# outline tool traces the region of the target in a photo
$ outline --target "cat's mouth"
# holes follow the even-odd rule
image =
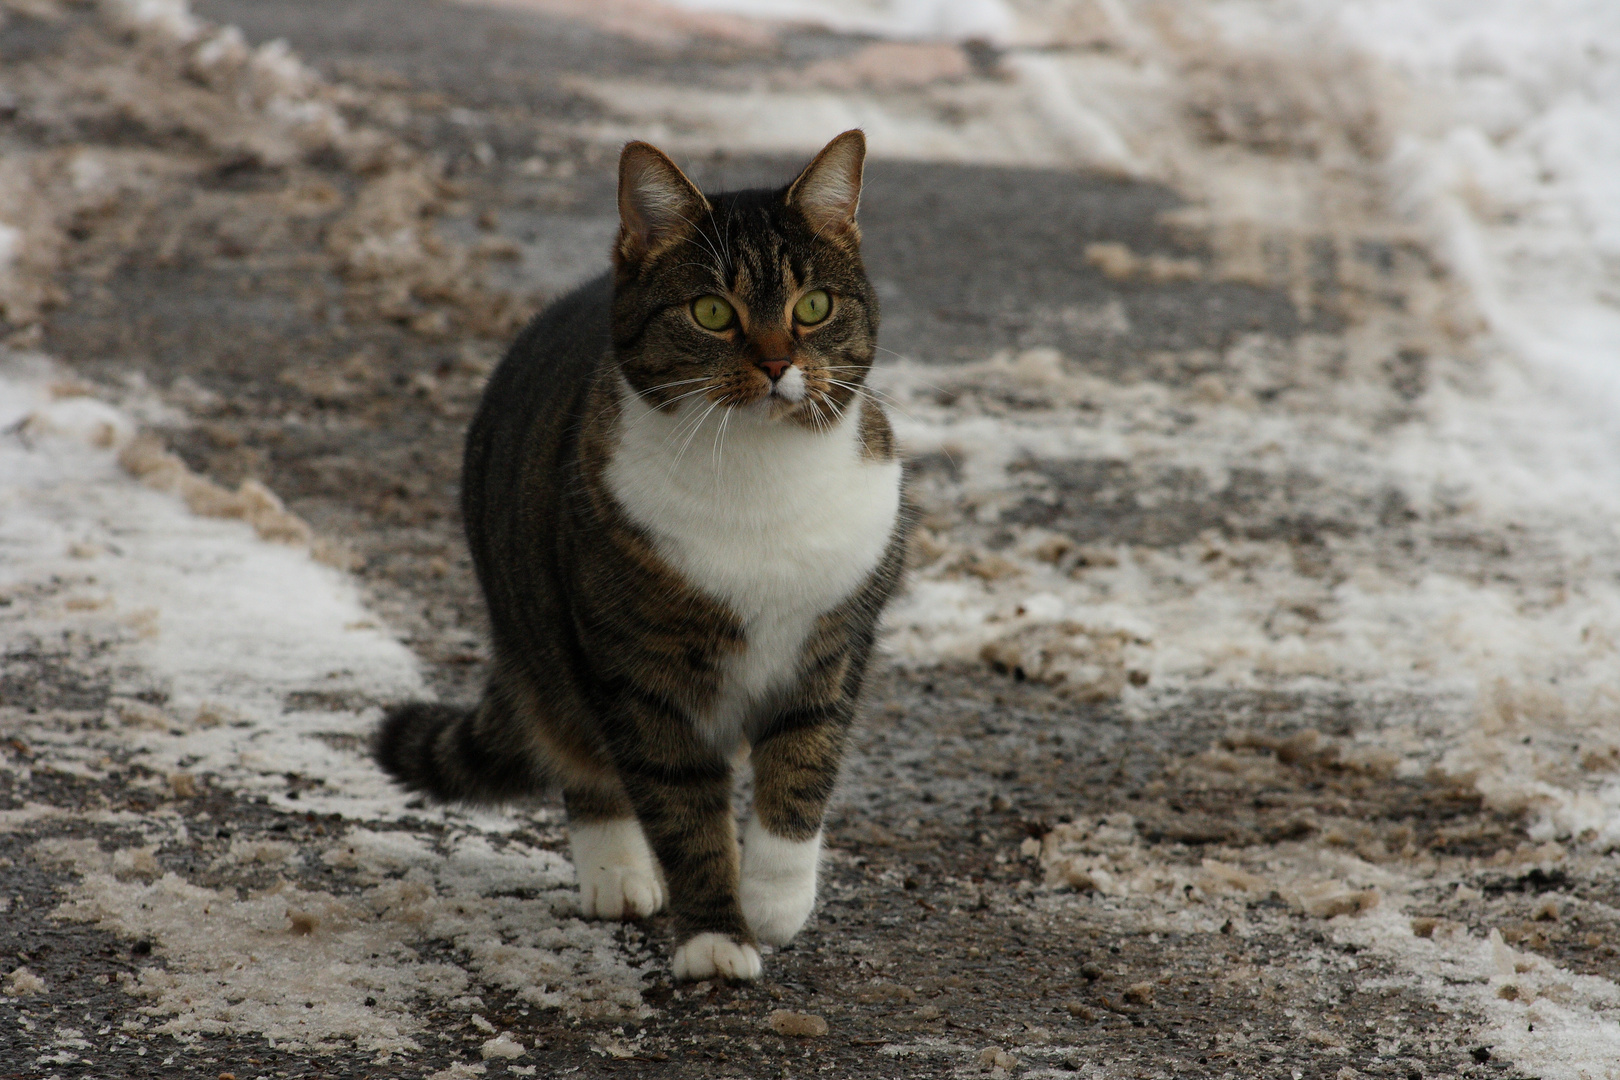
[[[772,379],[768,396],[794,404],[802,402],[806,397],[808,390],[802,369],[797,366],[789,366],[779,378]]]
[[[730,409],[743,410],[771,421],[784,420],[795,416],[814,418],[818,427],[826,426],[842,412],[813,383],[802,368],[795,365],[784,369],[780,375],[772,377],[767,372],[765,380],[752,381],[748,387],[721,402]]]

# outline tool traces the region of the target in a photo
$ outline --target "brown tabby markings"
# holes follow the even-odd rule
[[[722,694],[727,667],[749,648],[744,625],[731,608],[694,587],[659,552],[653,536],[628,518],[605,478],[624,432],[622,393],[633,391],[666,415],[695,403],[718,410],[760,402],[773,388],[759,361],[788,357],[804,376],[803,401],[768,398],[771,415],[811,431],[827,430],[855,408],[861,458],[882,463],[895,459],[893,430],[863,383],[874,353],[878,308],[861,264],[853,216],[862,151],[857,132],[830,143],[788,190],[704,197],[652,148],[632,143],[621,164],[621,229],[612,280],[598,279],[553,305],[526,329],[492,379],[468,436],[462,513],[490,616],[496,659],[483,700],[470,712],[419,703],[391,713],[376,741],[378,761],[406,786],[449,801],[498,802],[531,796],[560,780],[571,822],[638,821],[663,869],[680,938],[713,931],[743,944],[755,940],[738,902],[739,868],[728,748],[714,745],[702,728]],[[879,562],[851,594],[816,618],[799,654],[796,678],[749,721],[756,818],[771,834],[796,842],[816,837],[836,778],[882,608],[899,580],[911,514],[903,505]],[[690,304],[705,293],[722,296],[736,308],[737,325],[721,334],[704,330],[691,318]],[[826,289],[833,307],[822,324],[801,327],[789,314],[802,289]]]

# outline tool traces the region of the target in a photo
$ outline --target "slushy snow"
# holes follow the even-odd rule
[[[934,73],[953,71],[937,44],[980,40],[1004,48],[1002,80],[928,77],[898,91],[874,91],[875,54],[823,67],[808,84],[749,92],[612,79],[578,81],[622,120],[582,132],[601,141],[649,137],[671,149],[811,153],[842,127],[865,125],[876,155],[1101,170],[1178,184],[1212,239],[1212,266],[1135,266],[1128,252],[1095,252],[1106,272],[1256,277],[1260,237],[1331,227],[1423,241],[1448,272],[1432,311],[1435,379],[1401,423],[1357,364],[1397,344],[1389,327],[1358,326],[1342,342],[1307,334],[1283,351],[1263,339],[1237,341],[1222,359],[1230,376],[1182,392],[1150,382],[1127,386],[1089,376],[1081,358],[1031,349],[948,370],[919,357],[886,366],[876,378],[910,452],[950,459],[954,475],[929,494],[962,512],[924,534],[925,563],[888,617],[885,644],[901,664],[1013,663],[1067,695],[1121,699],[1133,710],[1187,689],[1269,687],[1425,695],[1427,715],[1365,734],[1364,752],[1404,775],[1434,774],[1474,786],[1492,807],[1525,813],[1529,837],[1552,851],[1620,848],[1620,780],[1581,757],[1620,752],[1620,582],[1620,48],[1620,7],[1601,1],[1226,0],[1169,13],[1146,4],[976,0],[681,0],[680,6],[868,34]],[[511,837],[516,816],[443,814],[442,851],[410,831],[411,816],[362,753],[377,701],[422,694],[414,660],[362,606],[352,583],[299,548],[265,543],[246,522],[203,518],[118,471],[116,454],[136,430],[130,417],[77,391],[44,361],[13,358],[0,379],[0,588],[0,638],[9,653],[64,640],[117,690],[104,724],[87,735],[78,716],[33,718],[25,735],[64,769],[95,777],[115,758],[140,761],[174,785],[207,781],[346,819],[319,859],[360,875],[362,892],[340,898],[289,883],[245,901],[159,873],[152,852],[185,827],[172,815],[120,821],[144,830],[145,844],[112,853],[56,840],[38,851],[83,876],[63,914],[158,940],[169,962],[132,985],[176,1033],[251,1029],[311,1045],[344,1038],[392,1054],[420,1037],[403,1004],[419,993],[472,1008],[468,972],[415,959],[421,934],[456,942],[480,978],[576,1013],[635,1013],[639,972],[605,930],[572,920],[565,861]],[[1152,905],[1189,887],[1211,903],[1267,888],[1394,965],[1394,980],[1483,1019],[1480,1034],[1521,1069],[1555,1080],[1620,1076],[1615,986],[1464,931],[1415,936],[1403,908],[1426,879],[1346,854],[1284,845],[1266,865],[1162,866],[1116,821],[1039,849],[1056,883]],[[1157,548],[1030,528],[996,551],[984,536],[1007,509],[1051,495],[1029,460],[1187,470],[1219,496],[1238,468],[1322,478],[1347,506],[1396,495],[1420,517],[1447,518],[1460,536],[1514,536],[1526,580],[1474,575],[1439,549],[1421,574],[1369,546],[1335,551],[1355,571],[1340,582],[1301,572],[1285,542],[1204,536]],[[264,111],[295,118],[297,60],[274,50],[254,55],[268,85]],[[131,25],[186,41],[202,31],[181,2],[125,3]],[[0,226],[0,288],[28,257],[20,216]],[[230,849],[231,866],[272,867],[297,853],[265,843]],[[1195,111],[1257,143],[1211,148],[1186,120]],[[314,689],[357,707],[310,712],[293,696]],[[288,986],[324,1004],[319,1021],[276,996]],[[1123,310],[1076,312],[1096,327],[1122,326]],[[1287,391],[1289,411],[1257,409],[1260,396]],[[1195,922],[1215,915],[1185,907],[1161,916]],[[286,773],[311,780],[293,802]],[[493,1037],[493,1058],[521,1049]]]
[[[1620,532],[1620,7],[1602,0],[1559,0],[1551,5],[1445,0],[1228,0],[1197,6],[1009,0],[988,40],[1005,48],[995,86],[937,80],[877,94],[860,64],[750,94],[604,79],[585,86],[627,122],[597,132],[604,140],[647,130],[678,148],[809,154],[841,126],[864,125],[875,154],[891,157],[1099,169],[1168,181],[1194,200],[1185,219],[1209,230],[1215,264],[1188,273],[1270,282],[1264,238],[1286,245],[1324,234],[1414,242],[1438,259],[1446,274],[1405,323],[1372,314],[1338,341],[1306,334],[1294,343],[1239,342],[1221,359],[1223,374],[1185,393],[1148,382],[1129,387],[1088,376],[1082,358],[1035,349],[948,369],[917,356],[875,373],[908,451],[949,462],[948,479],[925,478],[924,496],[941,517],[922,537],[925,564],[887,617],[886,645],[902,664],[991,661],[1082,699],[1119,697],[1145,706],[1188,688],[1348,687],[1363,695],[1420,694],[1423,714],[1364,735],[1401,775],[1443,775],[1473,786],[1494,809],[1524,813],[1530,840],[1598,853],[1620,847],[1620,781],[1603,763],[1619,752]],[[1326,540],[1347,580],[1301,573],[1286,542],[1205,537],[1176,546],[1138,547],[1105,537],[1086,544],[1032,527],[992,550],[986,536],[1006,511],[1051,494],[1033,461],[1188,471],[1218,498],[1237,469],[1319,478],[1339,505],[1372,506],[1391,496],[1422,520],[1451,522],[1418,562],[1376,549],[1377,537]],[[1466,933],[1417,939],[1401,910],[1423,881],[1358,861],[1327,867],[1302,864],[1233,870],[1324,901],[1377,889],[1381,904],[1333,918],[1334,936],[1372,948],[1396,964],[1400,981],[1486,1019],[1481,1035],[1524,1070],[1559,1079],[1620,1076],[1614,986]],[[855,11],[883,14],[865,32],[921,45],[976,36],[943,24],[953,5],[831,5],[823,15],[772,2],[682,0],[753,16],[847,28]],[[1422,336],[1434,373],[1407,420],[1391,424],[1392,401],[1356,367],[1396,352],[1413,332]],[[1444,546],[1467,537],[1512,537],[1512,575],[1479,574]],[[1098,266],[1127,277],[1126,253],[1097,251]],[[1288,393],[1289,409],[1256,409],[1254,394]],[[1187,122],[1192,115],[1221,134],[1215,145]],[[1124,870],[1076,868],[1118,885]],[[1123,314],[1076,312],[1099,327]]]
[[[188,840],[186,823],[176,814],[89,813],[89,820],[135,829],[144,843],[109,853],[93,840],[46,840],[33,853],[80,875],[59,915],[151,941],[165,965],[144,967],[127,985],[168,1033],[257,1032],[272,1040],[319,1048],[344,1039],[387,1055],[418,1047],[420,997],[475,1006],[468,969],[417,957],[422,941],[452,941],[478,977],[535,1005],[578,1015],[639,1015],[641,970],[627,960],[611,929],[579,921],[572,868],[564,856],[505,836],[533,820],[522,814],[413,813],[364,751],[381,702],[426,695],[415,659],[363,606],[353,581],[300,546],[267,542],[247,522],[197,516],[174,493],[151,490],[118,467],[118,451],[134,436],[136,424],[38,357],[11,357],[0,375],[0,550],[0,647],[6,655],[46,653],[116,690],[106,711],[52,710],[8,718],[7,731],[45,755],[52,768],[90,778],[133,767],[151,771],[159,800],[214,786],[304,814],[336,815],[346,822],[316,858],[359,877],[359,895],[335,895],[290,881],[304,858],[290,842],[235,841],[217,869],[276,874],[277,884],[240,900],[235,887],[207,888],[161,870],[153,852]],[[450,830],[436,844],[407,830],[424,816]],[[352,707],[302,708],[295,703],[312,691]],[[45,814],[9,813],[7,827]],[[396,823],[388,832],[352,822]]]

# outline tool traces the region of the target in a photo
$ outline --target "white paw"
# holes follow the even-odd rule
[[[744,836],[741,867],[740,900],[745,918],[759,940],[768,944],[781,945],[792,939],[805,924],[815,904],[821,833],[806,841],[794,841],[772,835],[755,821],[750,821]]]
[[[677,948],[672,965],[674,978],[678,980],[701,980],[717,976],[731,980],[748,981],[760,977],[762,964],[758,951],[753,945],[736,942],[724,935],[713,932],[698,934]]]
[[[664,907],[665,889],[661,871],[635,819],[623,820],[570,825],[570,845],[579,883],[581,911],[585,918],[634,919],[652,915]]]

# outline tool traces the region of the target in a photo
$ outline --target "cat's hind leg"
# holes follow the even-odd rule
[[[571,853],[578,878],[581,913],[587,918],[614,919],[635,919],[649,916],[664,908],[667,894],[663,873],[622,790],[568,786],[563,791],[569,814],[569,837]]]

